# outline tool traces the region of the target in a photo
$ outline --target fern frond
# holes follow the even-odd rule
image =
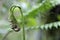
[[[58,28],[59,25],[60,27],[60,21],[56,22],[52,22],[54,23],[45,24],[40,26],[33,27],[35,26],[28,28],[26,28],[26,30],[33,29],[46,29],[47,31],[48,27],[50,29],[53,27]]]

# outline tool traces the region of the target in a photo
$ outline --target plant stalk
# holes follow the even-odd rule
[[[20,6],[15,6],[17,5],[13,6],[12,5],[11,9],[14,9],[10,11],[14,11],[14,10],[16,7],[19,8],[19,9],[21,13],[22,21],[23,33],[23,40],[25,40],[25,32],[24,23],[24,19],[22,11]]]

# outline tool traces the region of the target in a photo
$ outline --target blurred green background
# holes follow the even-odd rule
[[[46,26],[45,23],[46,23],[47,20],[47,17],[49,15],[49,11],[54,6],[58,4],[60,4],[60,0],[0,0],[0,40],[3,40],[3,38],[4,38],[4,40],[23,40],[23,32],[22,32],[22,29],[19,32],[16,32],[14,31],[8,34],[7,36],[6,35],[11,30],[11,26],[9,21],[10,20],[9,17],[10,17],[10,8],[12,5],[19,5],[22,8],[22,12],[23,12],[24,16],[25,19],[24,19],[24,24],[25,24],[25,38],[26,38],[26,40],[59,40],[60,39],[60,36],[58,36],[59,35],[59,30],[55,37],[54,36],[51,36],[47,34],[48,27],[51,28],[51,24],[48,26],[48,24]],[[17,8],[14,11],[15,14],[14,14],[18,22],[20,24],[20,27],[22,28],[21,24],[22,24],[22,20],[20,19],[21,18],[20,11]],[[60,16],[57,17],[60,18]],[[42,31],[41,29],[43,29]],[[6,38],[4,38],[6,36]],[[44,27],[45,24],[45,27]],[[56,38],[56,39],[53,38]],[[42,28],[40,29],[40,28]],[[47,15],[47,16],[46,15]],[[55,24],[54,24],[55,25]],[[57,25],[57,24],[56,24]],[[42,26],[41,25],[42,25]],[[41,27],[40,26],[41,26]],[[56,26],[55,26],[56,27]],[[45,29],[44,29],[45,28]],[[57,28],[58,29],[58,28]],[[55,31],[54,31],[55,32]]]

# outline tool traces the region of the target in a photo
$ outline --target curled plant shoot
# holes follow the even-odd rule
[[[22,11],[20,6],[17,6],[15,5],[10,8],[11,15],[10,16],[12,27],[13,30],[17,32],[20,31],[20,28],[16,19],[14,15],[14,13],[13,13],[15,8],[19,8],[19,9],[21,13],[22,21],[23,33],[23,40],[25,40],[25,32],[24,23],[24,19]]]

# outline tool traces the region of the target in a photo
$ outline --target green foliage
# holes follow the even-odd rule
[[[30,11],[28,11],[25,13],[22,14],[26,14],[21,16],[20,14],[22,13],[19,14],[19,16],[13,15],[15,14],[11,15],[10,18],[11,16],[11,20],[15,21],[12,23],[20,25],[18,26],[23,28],[20,29],[24,28],[23,29],[23,34],[24,40],[25,40],[25,35],[24,37],[25,33],[24,29],[25,27],[27,31],[28,30],[31,29],[29,30],[34,29],[46,29],[46,31],[49,27],[51,29],[53,27],[58,28],[59,25],[60,27],[60,22],[58,21],[59,22],[55,22],[47,24],[42,24],[44,25],[38,24],[36,17],[38,17],[39,13],[41,17],[43,15],[44,17],[44,14],[50,10],[52,7],[53,5],[50,1],[52,0],[46,0],[42,1],[38,6],[37,4],[35,8],[34,6]],[[18,9],[20,8],[18,8],[14,10],[14,13],[16,12],[20,12]],[[7,9],[11,6],[4,5],[3,6],[7,7]],[[59,21],[60,19],[60,17],[58,16]],[[10,5],[14,3],[12,1],[12,3]],[[22,27],[23,24],[24,27]],[[8,4],[7,2],[6,4]],[[19,5],[19,7],[20,7],[20,6]],[[23,17],[22,18],[22,16],[23,16]]]
[[[36,17],[39,13],[40,11],[41,13],[41,14],[45,12],[49,11],[49,10],[52,6],[51,2],[46,0],[44,1],[38,5],[36,6],[38,7],[33,8],[29,11],[27,13],[23,13],[27,15],[24,15],[25,20],[24,18],[26,26],[37,26],[37,22]],[[32,21],[33,21],[33,22],[32,23]]]
[[[55,27],[58,28],[59,22],[54,22],[54,23],[44,24],[44,25],[40,25],[40,26],[39,25],[38,26],[34,24],[37,24],[36,19],[34,18],[38,14],[38,12],[41,12],[41,15],[42,13],[47,12],[52,8],[53,4],[50,2],[50,0],[47,0],[38,5],[36,8],[32,8],[32,10],[27,12],[27,15],[24,15],[24,18],[27,19],[27,21],[28,23],[26,25],[28,24],[28,26],[31,26],[29,29],[41,28],[41,29],[44,29],[44,28],[47,29],[50,28],[51,29],[52,27]],[[29,19],[31,19],[30,22]],[[32,20],[34,21],[32,22]],[[36,26],[36,27],[33,27]],[[43,14],[43,15],[45,15]],[[32,26],[32,25],[34,25]],[[33,19],[32,19],[33,18]],[[34,19],[34,20],[33,19]]]
[[[54,23],[45,24],[40,26],[33,27],[35,26],[33,26],[26,29],[43,29],[41,30],[46,29],[47,30],[52,28],[53,27],[58,28],[59,25],[60,27],[60,21],[56,22],[52,22]]]
[[[29,14],[25,16],[29,17],[35,17],[38,13],[39,12],[43,12],[43,13],[47,11],[52,7],[52,3],[49,1],[46,0],[44,1],[38,5],[37,6],[36,8],[32,8],[29,12],[26,13]]]
[[[38,15],[40,11],[42,16],[42,13],[44,16],[44,13],[49,11],[52,7],[53,6],[51,2],[49,1],[51,0],[46,0],[44,1],[38,5],[36,6],[38,7],[33,8],[29,11],[27,13],[23,13],[27,15],[24,15],[24,22],[26,26],[28,26],[29,28],[37,28],[41,27],[39,28],[44,29],[45,28],[46,29],[54,27],[52,26],[54,25],[57,29],[57,27],[56,23],[45,24],[45,25],[40,26],[37,24],[36,17],[35,19],[36,15]],[[21,16],[15,18],[18,18],[18,21],[20,17],[20,21],[23,21],[21,20],[22,18]],[[20,22],[20,24],[21,26],[22,22]],[[38,25],[39,27],[34,27],[37,26]],[[18,10],[18,9],[17,8],[17,10]],[[29,26],[30,26],[31,27],[29,27]],[[33,26],[33,27],[32,27],[32,26]]]

